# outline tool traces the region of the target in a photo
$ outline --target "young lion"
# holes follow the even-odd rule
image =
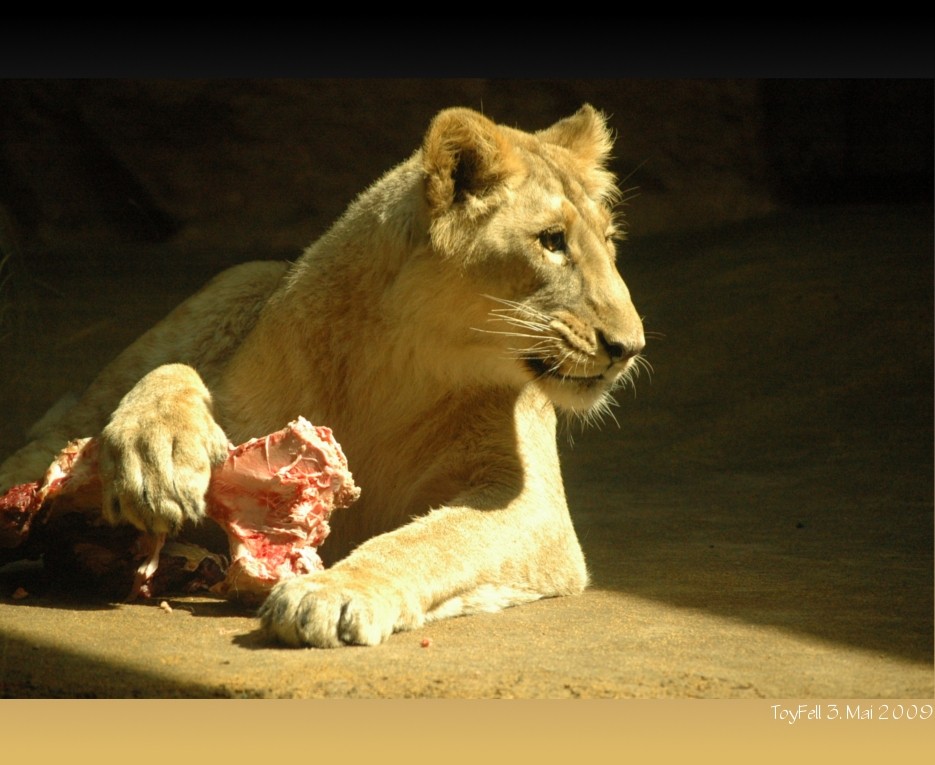
[[[432,120],[420,149],[368,189],[295,264],[251,263],[226,270],[120,355],[66,414],[45,419],[44,432],[0,467],[0,489],[41,476],[54,454],[71,438],[100,433],[105,518],[152,532],[173,532],[202,517],[211,467],[226,457],[227,445],[272,432],[300,415],[332,428],[364,493],[353,509],[334,515],[331,537],[321,551],[329,569],[279,583],[259,611],[267,634],[289,645],[378,644],[395,631],[412,629],[432,619],[497,609],[541,598],[580,592],[587,582],[586,566],[567,509],[556,446],[556,406],[582,414],[605,405],[610,391],[628,374],[645,343],[641,323],[614,263],[614,178],[604,167],[612,142],[603,116],[587,105],[572,116],[534,134],[498,125],[468,108],[445,109]]]

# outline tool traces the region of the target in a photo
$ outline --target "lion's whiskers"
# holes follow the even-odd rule
[[[500,335],[508,337],[527,338],[536,339],[542,342],[541,335],[536,335],[509,331],[484,329],[475,327],[471,327],[472,330],[478,332],[486,334]]]
[[[506,307],[490,309],[487,321],[505,324],[522,331],[491,329],[472,327],[471,329],[484,334],[499,335],[504,337],[536,341],[523,347],[518,346],[506,348],[505,357],[516,360],[539,359],[552,356],[560,349],[560,342],[551,333],[551,317],[544,313],[522,303],[489,295],[481,295],[486,298]]]
[[[651,382],[654,369],[651,363],[640,353],[633,358],[633,363],[631,367],[634,380],[639,377],[641,372],[645,371]]]
[[[489,322],[498,321],[522,328],[526,328],[536,331],[544,331],[549,329],[548,325],[541,322],[522,319],[512,316],[507,315],[503,316],[492,317],[488,319]]]

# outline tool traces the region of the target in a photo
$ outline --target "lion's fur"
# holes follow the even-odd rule
[[[299,415],[334,429],[363,493],[356,506],[334,516],[332,534],[320,552],[332,566],[323,573],[288,581],[274,590],[261,613],[269,634],[291,644],[373,643],[432,618],[499,608],[533,599],[581,591],[587,572],[565,501],[555,439],[555,404],[584,413],[601,403],[644,345],[641,325],[612,260],[614,177],[604,168],[612,140],[603,117],[589,106],[537,134],[500,126],[470,109],[446,109],[431,122],[421,148],[359,196],[340,219],[293,264],[249,263],[226,271],[141,338],[103,371],[78,404],[0,468],[2,483],[34,479],[66,439],[103,432],[107,515],[152,530],[174,530],[203,512],[197,495],[222,446],[274,431]],[[160,454],[159,439],[173,443],[184,465],[147,464],[143,455]],[[188,476],[173,494],[169,475]]]

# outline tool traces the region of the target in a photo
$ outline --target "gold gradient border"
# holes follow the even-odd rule
[[[935,739],[935,717],[907,719],[906,709],[935,705],[932,700],[796,700],[728,701],[708,700],[592,701],[444,701],[144,700],[0,700],[0,731],[4,763],[45,762],[51,757],[97,763],[177,763],[244,762],[267,765],[283,762],[315,763],[331,761],[409,763],[564,763],[746,763],[877,762],[930,763]],[[779,709],[806,710],[795,723],[780,718]],[[875,713],[875,719],[845,719],[846,709],[857,710]],[[896,710],[900,704],[905,712],[900,719],[879,719],[884,710]],[[823,719],[808,719],[805,715],[819,707]],[[827,719],[834,704],[839,718]]]

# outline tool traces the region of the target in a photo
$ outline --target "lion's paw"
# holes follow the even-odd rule
[[[334,647],[345,645],[378,645],[395,631],[412,629],[422,624],[424,616],[389,583],[355,572],[332,569],[323,572],[294,578],[279,583],[271,592],[259,612],[263,628],[269,637],[291,646]]]
[[[226,459],[229,441],[211,416],[208,393],[194,371],[180,365],[172,365],[152,371],[123,399],[100,437],[100,469],[103,485],[103,514],[112,523],[127,522],[149,533],[176,533],[185,521],[198,521],[204,516],[205,500],[213,467]]]

